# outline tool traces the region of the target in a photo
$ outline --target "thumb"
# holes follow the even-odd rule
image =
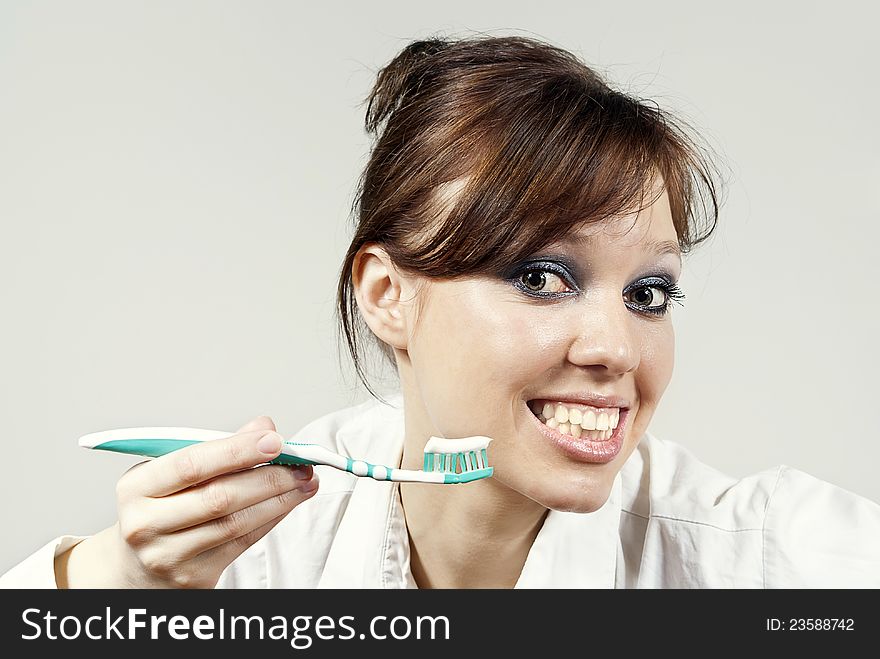
[[[236,434],[257,430],[270,430],[275,431],[277,430],[274,423],[270,417],[266,416],[258,416],[239,428],[236,432]]]

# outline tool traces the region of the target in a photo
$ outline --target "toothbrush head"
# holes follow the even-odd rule
[[[475,436],[457,439],[449,439],[432,436],[427,443],[424,450],[424,471],[438,476],[442,474],[444,483],[464,483],[489,477],[493,474],[494,468],[488,465],[487,448],[492,439],[485,436]]]

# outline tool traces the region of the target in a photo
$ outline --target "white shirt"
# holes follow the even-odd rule
[[[785,465],[736,480],[702,463],[684,447],[646,433],[615,479],[610,497],[601,509],[589,514],[549,511],[531,548],[516,588],[792,588],[811,587],[880,588],[880,505]],[[319,467],[319,493],[293,510],[282,522],[230,564],[217,585],[222,588],[415,588],[409,565],[409,544],[397,484],[361,478],[327,467]],[[399,466],[405,437],[401,393],[388,398],[389,406],[373,400],[325,415],[304,427],[293,440],[324,444],[342,454],[380,464]],[[0,587],[55,588],[54,557],[84,538],[61,535],[0,577]]]

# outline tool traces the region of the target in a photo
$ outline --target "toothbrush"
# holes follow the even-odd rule
[[[450,484],[464,483],[490,477],[494,470],[487,462],[487,448],[491,438],[483,436],[475,436],[456,439],[446,439],[432,436],[424,448],[424,470],[407,470],[373,464],[341,455],[317,444],[283,441],[280,455],[269,463],[276,464],[325,465],[363,477],[369,477],[381,481],[416,482]],[[132,427],[90,433],[79,438],[79,447],[152,457],[157,457],[196,443],[230,437],[235,433],[187,427]]]

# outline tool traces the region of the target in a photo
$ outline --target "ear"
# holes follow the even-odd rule
[[[412,294],[410,281],[397,270],[384,248],[377,243],[364,243],[354,258],[352,269],[352,282],[357,303],[367,325],[378,338],[392,347],[405,350],[408,344],[408,326],[412,323],[410,303]]]

